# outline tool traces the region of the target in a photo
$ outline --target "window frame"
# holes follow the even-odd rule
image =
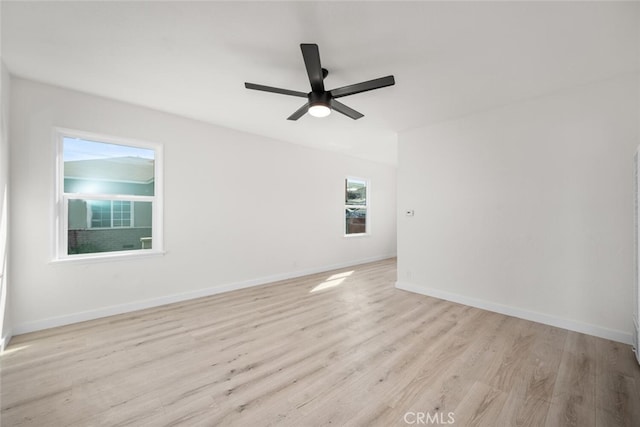
[[[371,183],[369,179],[353,176],[346,176],[343,181],[345,194],[344,194],[343,217],[343,236],[347,238],[369,236],[371,233],[371,221],[370,217],[371,203]],[[361,233],[347,233],[346,209],[350,208],[366,209],[365,226],[365,232]],[[351,205],[346,202],[346,190],[348,181],[357,181],[365,184],[366,192],[366,201],[365,205]]]
[[[58,127],[53,127],[53,136],[55,151],[55,166],[53,206],[53,212],[52,261],[102,260],[146,257],[152,255],[164,255],[163,228],[163,150],[162,144],[71,129]],[[64,137],[154,150],[154,196],[108,194],[64,193]],[[68,254],[68,238],[69,200],[94,200],[127,201],[131,202],[132,215],[130,227],[91,228],[95,230],[133,228],[133,206],[135,202],[151,202],[153,247],[149,249],[140,249],[80,254]],[[113,222],[113,202],[111,212]]]

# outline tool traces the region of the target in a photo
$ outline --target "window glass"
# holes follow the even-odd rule
[[[91,141],[77,138],[63,137],[64,175],[64,193],[100,194],[145,195],[154,195],[155,169],[154,161],[155,155],[154,150],[122,145]]]
[[[367,190],[368,184],[366,180],[347,178],[345,181],[345,235],[364,234],[368,232],[367,216],[368,206],[368,197]]]
[[[69,203],[67,242],[67,254],[72,255],[136,250],[143,249],[151,249],[153,233],[152,226],[152,202],[134,202],[115,200],[71,199]]]
[[[367,200],[366,187],[366,182],[354,180],[347,179],[346,182],[345,201],[347,205],[366,205]]]

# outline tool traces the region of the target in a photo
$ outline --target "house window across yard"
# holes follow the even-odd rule
[[[57,178],[56,259],[93,258],[117,255],[133,255],[162,251],[161,206],[161,165],[162,153],[160,145],[122,140],[109,137],[59,129],[55,132],[58,150]]]
[[[87,224],[91,228],[105,228],[132,227],[134,223],[132,216],[132,202],[120,200],[98,200],[94,201],[89,201],[88,205],[90,209],[90,214],[91,222]]]
[[[369,186],[366,180],[355,178],[347,178],[345,181],[345,235],[360,235],[368,233],[368,223],[367,218],[369,202],[368,188]]]

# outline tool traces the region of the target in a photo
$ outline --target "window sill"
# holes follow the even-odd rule
[[[158,250],[136,250],[134,251],[121,251],[114,253],[98,254],[76,255],[69,256],[62,258],[56,258],[51,260],[50,263],[55,264],[80,263],[92,263],[101,262],[122,261],[126,261],[138,259],[150,258],[164,256],[166,252]]]
[[[348,238],[366,237],[368,237],[372,234],[368,233],[359,233],[355,234],[344,234],[343,237]]]

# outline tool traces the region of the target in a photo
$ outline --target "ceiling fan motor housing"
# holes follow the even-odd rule
[[[316,105],[322,105],[330,108],[330,102],[331,98],[330,93],[325,91],[323,92],[313,92],[313,91],[308,94],[309,104],[310,107]]]

